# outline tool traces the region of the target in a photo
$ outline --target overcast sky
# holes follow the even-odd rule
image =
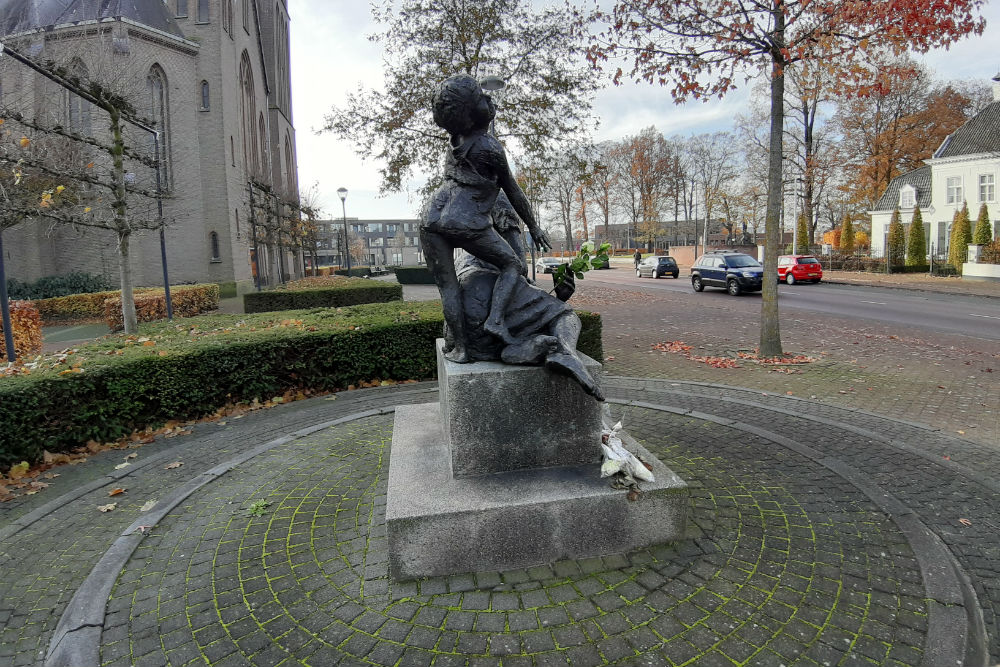
[[[316,182],[325,217],[340,218],[342,209],[335,191],[340,187],[348,188],[347,216],[365,219],[417,217],[417,200],[404,194],[385,196],[378,195],[378,163],[358,157],[352,145],[327,133],[317,135],[325,113],[361,84],[378,87],[382,79],[382,55],[380,47],[366,38],[374,29],[367,2],[356,0],[288,0],[291,17],[291,52],[293,119],[297,134],[299,181],[303,191]],[[743,110],[747,99],[745,89],[720,102],[692,102],[679,106],[673,104],[666,89],[645,85],[627,85],[618,87],[610,86],[597,94],[595,110],[600,122],[595,139],[618,139],[652,125],[668,136],[731,129],[731,117]],[[983,36],[964,39],[947,50],[934,51],[923,58],[939,79],[989,79],[1000,71],[1000,54],[993,55],[1000,40],[1000,3],[987,4],[984,11],[988,23]],[[421,183],[412,183],[414,191]]]

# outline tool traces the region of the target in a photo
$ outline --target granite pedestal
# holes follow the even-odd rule
[[[687,484],[626,434],[621,434],[628,449],[652,466],[656,483],[643,484],[640,499],[629,502],[626,492],[610,488],[609,480],[600,478],[600,405],[570,380],[539,367],[516,367],[486,362],[461,365],[439,360],[441,403],[397,407],[395,416],[386,508],[390,575],[397,580],[479,571],[519,568],[560,560],[620,553],[684,537],[688,505]],[[574,411],[550,409],[548,402],[568,401]],[[588,359],[595,373],[600,364]]]

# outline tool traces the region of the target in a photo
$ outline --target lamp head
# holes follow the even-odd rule
[[[337,190],[337,194],[343,203],[346,199],[346,197],[348,192],[349,191],[345,188],[342,187]]]

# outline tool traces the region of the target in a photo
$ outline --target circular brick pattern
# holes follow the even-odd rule
[[[688,541],[617,556],[560,562],[524,570],[478,573],[400,583],[388,581],[384,519],[385,493],[392,417],[372,418],[334,428],[269,451],[192,495],[146,538],[123,571],[110,600],[102,641],[102,663],[111,665],[254,664],[496,665],[633,663],[639,665],[920,664],[927,614],[919,567],[902,533],[867,497],[826,468],[759,437],[707,421],[650,410],[629,409],[625,427],[692,485],[691,535]]]

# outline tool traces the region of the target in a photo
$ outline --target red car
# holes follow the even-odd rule
[[[779,281],[783,281],[790,285],[803,281],[820,282],[823,274],[821,264],[813,255],[784,255],[778,257],[778,273]]]

